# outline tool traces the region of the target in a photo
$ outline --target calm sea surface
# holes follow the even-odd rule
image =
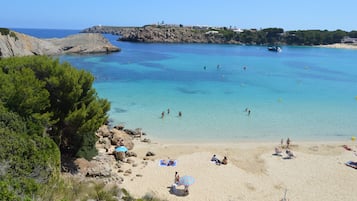
[[[105,35],[113,44],[121,48],[122,52],[105,55],[71,56],[60,56],[61,61],[67,61],[78,68],[90,71],[96,78],[95,87],[100,97],[107,98],[111,103],[110,117],[114,124],[123,124],[128,128],[134,129],[140,127],[153,139],[189,141],[233,141],[274,140],[279,142],[281,138],[289,137],[294,140],[344,140],[357,135],[357,50],[352,50],[309,47],[284,47],[281,53],[268,52],[265,46],[249,46],[202,44],[147,44],[118,42],[116,36]],[[75,30],[56,30],[16,29],[14,30],[42,38],[61,37],[79,32]],[[246,108],[250,111],[250,115],[246,112]],[[180,111],[182,116],[177,116]]]

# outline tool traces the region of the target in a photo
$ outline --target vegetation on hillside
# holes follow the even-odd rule
[[[40,193],[40,189],[58,179],[60,171],[60,155],[83,157],[90,159],[97,154],[95,147],[96,137],[94,133],[99,127],[107,121],[107,112],[110,108],[109,102],[98,97],[95,90],[92,86],[94,78],[90,73],[76,69],[67,63],[61,63],[48,57],[32,57],[10,58],[0,60],[0,177],[0,194],[1,200],[21,200],[27,197],[32,197]]]
[[[234,40],[244,44],[265,45],[273,44],[296,45],[324,45],[329,44],[340,43],[344,37],[350,37],[352,38],[357,37],[357,31],[348,32],[340,30],[332,31],[322,30],[304,30],[290,31],[284,32],[283,28],[270,28],[258,30],[253,29],[249,30],[244,30],[241,32],[236,32],[231,29],[224,28],[219,30],[219,31],[227,41]]]
[[[75,69],[68,63],[61,63],[48,57],[23,57],[21,58],[11,58],[0,60],[0,78],[2,81],[0,84],[0,99],[6,108],[26,119],[27,124],[32,124],[28,129],[34,130],[34,134],[40,135],[45,132],[59,147],[62,154],[66,153],[70,155],[82,157],[89,159],[96,154],[95,143],[96,139],[94,132],[108,119],[107,112],[111,108],[108,100],[98,98],[95,90],[92,86],[94,78],[89,72]]]
[[[11,31],[7,28],[0,28],[0,35],[11,35],[9,36],[15,38],[16,41],[18,38],[15,33]]]
[[[96,138],[95,131],[108,120],[107,113],[110,107],[109,102],[98,97],[96,91],[92,86],[94,79],[92,75],[85,71],[76,69],[67,63],[60,63],[59,60],[43,56],[10,58],[0,60],[0,174],[0,201],[55,201],[90,200],[113,201],[120,197],[124,200],[133,200],[151,201],[160,200],[147,195],[141,199],[135,199],[129,193],[115,185],[109,187],[99,182],[78,180],[73,177],[60,175],[61,157],[70,157],[75,156],[90,159],[97,154],[95,147]]]

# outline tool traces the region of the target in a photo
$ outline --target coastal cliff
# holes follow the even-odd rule
[[[142,27],[124,27],[102,26],[95,26],[86,29],[81,32],[86,33],[99,33],[106,34],[119,35],[120,36],[118,40],[123,41],[137,42],[156,43],[212,43],[239,44],[240,42],[231,38],[226,37],[225,33],[228,31],[224,28],[220,28],[202,27],[197,26],[167,25],[147,25]]]
[[[9,34],[0,34],[0,58],[16,56],[44,55],[57,55],[71,53],[79,54],[102,53],[116,52],[121,50],[119,48],[114,46],[104,37],[100,34],[82,34],[84,33],[72,35],[64,38],[42,39],[37,38],[24,34],[12,31],[8,31]]]

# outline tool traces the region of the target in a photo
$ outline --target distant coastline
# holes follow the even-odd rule
[[[119,36],[118,40],[122,41],[152,43],[203,43],[226,44],[257,45],[289,45],[308,46],[331,45],[338,43],[346,44],[357,45],[357,31],[351,31],[349,32],[341,30],[332,31],[324,30],[305,30],[285,31],[281,28],[249,29],[241,29],[233,27],[219,27],[197,26],[170,25],[164,24],[153,24],[140,27],[127,27],[105,26],[95,26],[82,30],[83,33],[97,33],[117,35]],[[346,47],[351,47],[347,45]]]

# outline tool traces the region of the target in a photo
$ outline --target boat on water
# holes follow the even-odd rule
[[[269,46],[268,49],[270,51],[276,52],[280,52],[283,50],[278,46]]]

